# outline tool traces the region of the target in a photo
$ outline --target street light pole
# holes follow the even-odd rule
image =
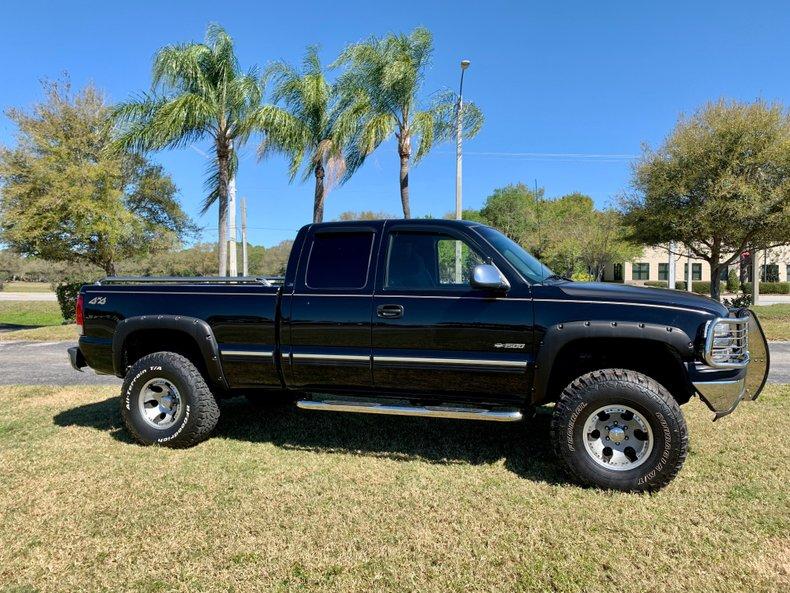
[[[465,70],[468,68],[471,62],[468,60],[461,60],[461,74],[458,101],[457,103],[456,158],[456,201],[455,216],[456,220],[462,220],[462,141],[463,83]],[[462,252],[462,246],[460,241],[456,241],[455,258],[455,284],[462,284],[462,270],[461,266]]]

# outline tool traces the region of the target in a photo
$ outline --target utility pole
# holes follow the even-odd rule
[[[236,180],[234,173],[229,182],[229,198],[228,202],[229,216],[229,228],[228,247],[229,257],[228,276],[234,277],[238,275],[237,264],[237,248],[236,209]]]
[[[249,273],[248,266],[248,256],[247,233],[246,204],[246,197],[242,197],[241,202],[241,234],[242,248],[243,276],[247,277]]]
[[[675,250],[675,242],[671,241],[669,244],[668,255],[668,289],[676,289],[676,262],[674,254]]]
[[[456,154],[456,193],[455,216],[456,220],[462,220],[462,139],[463,85],[464,73],[471,63],[469,60],[461,60],[461,75],[458,102],[457,107]],[[455,244],[455,284],[462,284],[462,269],[461,265],[462,255],[462,245],[460,241],[456,240]]]

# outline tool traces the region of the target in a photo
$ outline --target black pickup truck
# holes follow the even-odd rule
[[[572,282],[556,275],[502,233],[478,223],[440,220],[391,220],[307,225],[297,234],[281,287],[256,278],[111,278],[83,287],[78,300],[79,346],[69,350],[72,365],[124,377],[121,406],[125,426],[139,443],[186,447],[207,438],[219,420],[218,398],[243,394],[260,405],[290,397],[302,409],[517,422],[536,406],[554,402],[551,436],[556,452],[571,474],[583,483],[621,490],[655,490],[667,484],[678,472],[688,452],[687,428],[679,406],[698,394],[718,418],[733,411],[742,399],[756,399],[768,374],[768,347],[756,316],[747,310],[731,311],[711,299],[682,292],[609,284]]]

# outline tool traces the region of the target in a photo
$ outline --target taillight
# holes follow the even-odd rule
[[[83,294],[78,294],[76,304],[75,318],[78,329],[80,334],[84,333],[83,332],[84,320],[84,305]]]

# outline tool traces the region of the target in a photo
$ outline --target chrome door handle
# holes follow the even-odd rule
[[[386,304],[388,305],[379,305],[377,308],[377,316],[381,318],[402,318],[404,311],[404,307],[401,305]]]

